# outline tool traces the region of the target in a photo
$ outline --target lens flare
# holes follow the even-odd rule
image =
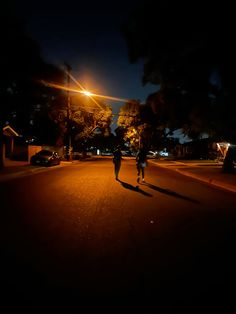
[[[83,91],[83,95],[84,94],[87,96],[93,96],[93,94],[91,92],[87,91]]]
[[[95,97],[112,100],[122,102],[127,102],[131,101],[123,98],[115,97],[107,95],[103,95],[92,93],[88,91],[87,91],[83,88],[81,84],[80,84],[73,78],[74,82],[75,80],[77,84],[78,84],[81,89],[80,90],[78,89],[71,88],[61,85],[44,81],[43,80],[40,82],[46,86],[55,88],[63,90],[72,92],[77,93],[83,94],[90,97]],[[70,76],[72,77],[71,74]]]

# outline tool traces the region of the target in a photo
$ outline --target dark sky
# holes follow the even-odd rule
[[[28,30],[34,39],[39,42],[45,60],[60,65],[67,61],[72,67],[72,74],[88,89],[99,94],[102,94],[130,99],[139,99],[143,102],[149,94],[157,90],[157,86],[149,85],[143,87],[141,82],[142,76],[142,64],[129,64],[128,55],[125,41],[121,34],[121,29],[122,23],[127,16],[132,7],[137,5],[138,1],[107,1],[103,0],[99,1],[82,1],[66,0],[62,3],[54,0],[29,1],[25,0],[15,1],[15,12],[26,20]],[[112,103],[115,114],[122,103]]]

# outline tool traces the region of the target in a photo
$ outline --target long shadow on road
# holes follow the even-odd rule
[[[132,191],[134,191],[142,194],[149,197],[152,197],[152,194],[146,192],[139,188],[139,186],[136,186],[136,187],[126,182],[120,181],[122,180],[116,180],[120,182],[123,187]]]
[[[155,185],[148,183],[144,182],[146,183],[142,183],[142,185],[144,185],[152,189],[165,194],[179,198],[192,202],[198,204],[200,204],[200,202],[196,200],[180,194],[170,190],[166,189],[164,189]]]

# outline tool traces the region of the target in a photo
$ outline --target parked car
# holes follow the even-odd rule
[[[59,165],[61,160],[60,157],[57,152],[48,150],[42,150],[40,151],[31,157],[30,162],[31,165],[41,165],[46,166]]]

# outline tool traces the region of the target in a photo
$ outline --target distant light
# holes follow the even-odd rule
[[[168,153],[165,149],[164,150],[159,152],[159,155],[162,156],[168,157],[169,154]]]

